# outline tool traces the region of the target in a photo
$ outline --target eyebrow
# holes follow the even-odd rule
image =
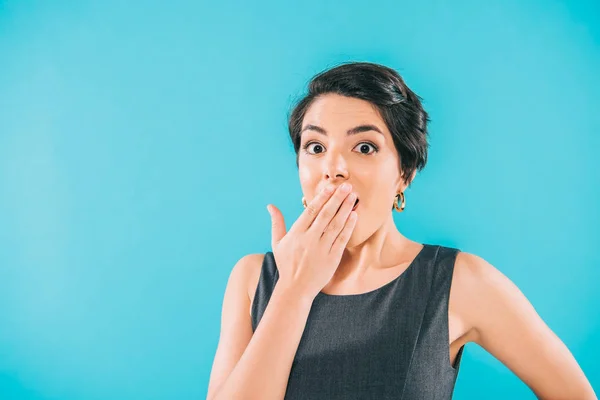
[[[383,133],[377,126],[370,124],[363,124],[365,125],[360,125],[350,129],[346,133],[348,136],[358,134],[364,132],[371,131],[375,131],[383,135]],[[307,130],[312,130],[324,135],[327,136],[327,131],[319,126],[308,124],[302,129],[301,133]]]

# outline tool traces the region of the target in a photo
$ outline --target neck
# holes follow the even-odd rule
[[[335,275],[348,279],[348,277],[359,278],[365,274],[373,271],[396,266],[404,261],[404,255],[408,252],[412,253],[412,249],[417,243],[410,240],[400,233],[395,224],[391,212],[389,217],[384,224],[369,237],[361,243],[355,244],[349,241],[343,255]]]

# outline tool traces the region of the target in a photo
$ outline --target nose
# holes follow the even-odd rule
[[[336,155],[333,151],[329,151],[330,155],[325,159],[323,169],[323,175],[324,180],[329,181],[338,186],[344,181],[348,179],[348,171],[346,163],[343,157],[339,154]]]

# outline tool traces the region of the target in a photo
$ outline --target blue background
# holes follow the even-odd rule
[[[600,111],[600,4],[594,1],[391,1],[214,2],[0,1],[0,399],[204,399],[219,333],[222,298],[231,268],[242,255],[270,251],[270,218],[264,206],[271,202],[283,210],[288,228],[303,209],[293,149],[286,130],[287,112],[315,73],[344,61],[373,61],[395,68],[421,97],[432,119],[430,161],[406,194],[406,212],[393,216],[401,232],[412,240],[454,246],[487,259],[518,285],[545,321],[572,351],[597,392],[600,385],[600,294],[600,227]],[[509,370],[473,342],[466,347],[454,397],[458,399],[535,399],[530,390]]]

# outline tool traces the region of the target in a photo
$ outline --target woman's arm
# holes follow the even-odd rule
[[[286,288],[277,284],[259,324],[253,334],[249,312],[250,302],[247,289],[248,281],[252,268],[260,267],[264,254],[251,254],[240,259],[231,272],[224,297],[222,314],[220,338],[212,369],[207,397],[208,400],[231,400],[244,399],[279,400],[284,398],[293,360],[306,324],[312,301],[296,294],[292,288]]]
[[[535,394],[538,398],[547,400],[566,399],[593,400],[598,399],[580,367],[566,346],[542,320],[532,305],[515,284],[498,270],[482,258],[472,254],[460,252],[456,258],[454,280],[459,289],[456,293],[456,302],[467,325],[472,327],[476,333],[474,341],[499,360],[519,377]]]

